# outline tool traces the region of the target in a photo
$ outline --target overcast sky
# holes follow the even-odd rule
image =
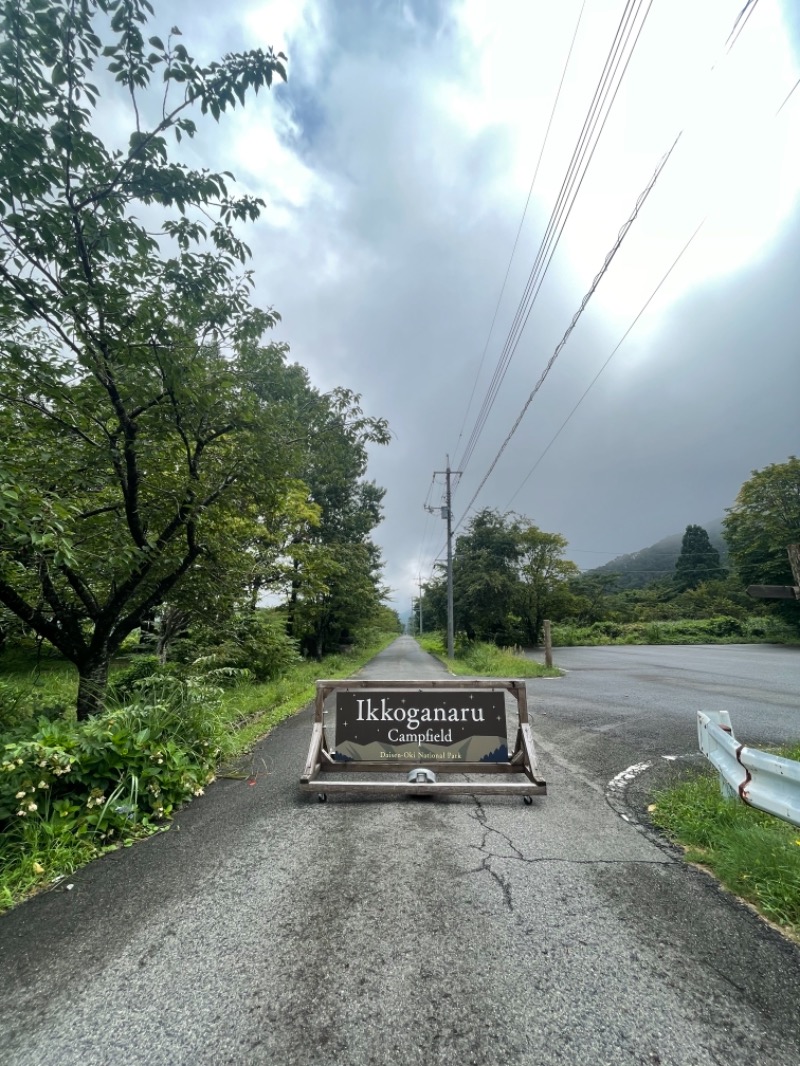
[[[407,612],[419,574],[425,579],[444,544],[445,522],[423,511],[434,471],[460,459],[494,372],[625,5],[620,0],[270,0],[225,6],[200,0],[155,0],[157,27],[177,21],[193,54],[207,58],[226,50],[272,44],[289,54],[289,83],[219,124],[203,123],[196,148],[207,165],[234,171],[241,189],[262,194],[269,206],[249,235],[260,303],[274,306],[284,319],[276,332],[322,390],[342,384],[362,394],[365,411],[389,418],[393,443],[374,452],[368,474],[387,489],[384,522],[377,532],[397,610]],[[790,26],[791,0],[759,0],[731,49],[724,47],[744,0],[654,0],[553,261],[453,502],[460,519],[664,152],[682,129],[681,140],[591,301],[474,505],[515,510],[570,541],[569,555],[585,569],[722,514],[751,470],[798,452],[800,369],[800,88],[775,115],[800,76],[800,23]],[[529,478],[530,472],[702,219],[704,225],[656,297]],[[490,328],[580,11],[574,47],[491,336]],[[441,503],[441,478],[429,500]]]

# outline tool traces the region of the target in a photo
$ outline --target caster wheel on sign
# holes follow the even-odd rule
[[[532,796],[526,795],[524,796],[523,797],[523,801],[525,805],[532,805],[533,800]]]
[[[317,798],[320,803],[326,803],[327,801],[327,794],[325,793],[319,793]]]

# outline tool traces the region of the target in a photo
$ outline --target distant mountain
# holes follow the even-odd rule
[[[671,579],[680,553],[684,531],[669,536],[648,547],[629,554],[622,555],[603,565],[584,572],[588,575],[594,574],[615,573],[620,575],[618,588],[640,588],[656,580]],[[722,534],[722,520],[718,519],[707,523],[697,523],[707,530],[711,544],[719,551],[722,566],[726,566],[728,554],[727,547]]]

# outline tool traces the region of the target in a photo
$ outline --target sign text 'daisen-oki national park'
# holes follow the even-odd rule
[[[358,690],[337,692],[336,713],[336,759],[340,761],[379,761],[383,760],[461,762],[504,762],[508,760],[505,706],[505,693],[501,690],[405,690],[384,691]]]

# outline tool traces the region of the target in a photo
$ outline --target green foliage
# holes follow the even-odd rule
[[[0,654],[0,735],[7,730],[42,717],[51,718],[60,717],[74,707],[77,688],[77,674],[73,666],[43,647],[36,647],[33,642],[25,641],[5,648]]]
[[[368,646],[315,663],[300,663],[279,679],[260,684],[242,684],[224,691],[198,678],[182,680],[157,675],[138,679],[126,703],[86,722],[28,722],[0,737],[0,882],[0,912],[31,891],[67,875],[102,852],[158,830],[178,805],[199,794],[214,775],[218,759],[238,756],[276,724],[311,700],[320,668],[326,677],[348,677],[397,635],[385,632]]]
[[[5,736],[0,764],[0,823],[13,832],[15,826],[31,820],[55,821],[62,832],[109,839],[118,835],[128,822],[145,824],[165,817],[212,778],[214,764],[220,750],[217,712],[221,693],[198,682],[164,677],[141,681],[130,703],[83,722],[41,720],[33,731],[26,730]]]
[[[194,136],[193,109],[216,118],[284,72],[282,57],[258,49],[202,67],[175,38],[144,38],[151,9],[146,0],[92,0],[68,6],[56,0],[0,7],[0,433],[2,437],[0,603],[77,665],[80,676],[78,711],[80,718],[101,709],[110,655],[209,550],[221,508],[238,515],[243,509],[243,489],[270,499],[285,468],[241,355],[277,317],[249,303],[248,249],[236,232],[240,223],[258,218],[261,201],[229,194],[229,176],[194,170],[170,158],[166,137]],[[119,85],[119,100],[104,96],[103,108],[114,107],[118,144],[105,144],[97,132],[109,126],[91,77],[103,63]]]
[[[454,660],[447,660],[448,666],[455,674],[465,676],[480,676],[512,678],[541,677],[560,677],[562,672],[555,668],[549,668],[523,655],[518,648],[500,648],[494,644],[471,641],[462,634],[454,645]],[[416,638],[421,647],[439,658],[444,659],[446,655],[445,641],[442,633],[428,633]]]
[[[456,629],[465,631],[470,640],[512,642],[518,635],[509,616],[517,583],[517,566],[521,551],[512,519],[485,508],[473,517],[465,533],[456,539],[453,567],[453,577]]]
[[[681,619],[625,623],[603,622],[585,626],[567,623],[555,624],[552,629],[553,646],[580,646],[619,645],[756,643],[760,642],[791,643],[797,640],[796,634],[777,619],[758,617],[741,619],[726,615],[703,619]]]
[[[642,588],[655,582],[672,583],[676,564],[681,552],[683,534],[672,534],[645,548],[616,557],[608,563],[585,572],[581,578],[610,580],[610,586],[622,590]],[[727,564],[727,546],[723,536],[722,521],[715,521],[707,524],[706,528],[711,546],[719,552],[722,567]]]
[[[504,644],[526,643],[531,646],[539,642],[544,619],[563,609],[573,600],[566,582],[579,572],[575,564],[563,558],[568,543],[561,535],[544,532],[526,518],[485,509],[473,518],[464,534],[457,538],[453,566],[455,628],[470,640]],[[445,576],[441,574],[424,589],[423,614],[425,627],[446,625]]]
[[[109,688],[109,698],[117,703],[122,703],[131,698],[140,686],[141,681],[148,681],[157,676],[174,676],[177,672],[176,665],[163,663],[154,655],[138,655],[130,665],[116,672],[112,677]]]
[[[261,48],[204,65],[192,58],[175,27],[168,37],[147,36],[152,7],[146,0],[88,0],[79,4],[41,0],[0,7],[0,581],[0,605],[72,661],[79,671],[78,718],[102,711],[110,659],[137,627],[158,620],[158,655],[167,657],[171,640],[190,623],[221,624],[269,588],[286,587],[293,547],[319,520],[321,509],[301,479],[310,454],[322,453],[363,472],[366,442],[387,438],[385,422],[362,415],[357,396],[341,388],[324,397],[311,388],[304,370],[287,365],[285,345],[262,346],[261,337],[279,316],[250,304],[249,250],[240,235],[241,225],[258,219],[263,203],[250,196],[233,196],[230,175],[196,170],[181,160],[179,142],[199,132],[194,120],[206,114],[215,120],[285,73],[283,56]],[[91,80],[103,65],[119,90],[101,95]],[[346,570],[352,562],[342,549],[333,562]],[[329,587],[311,573],[312,588]]]
[[[744,483],[733,506],[727,510],[724,526],[732,560],[744,585],[757,584],[796,585],[787,554],[787,546],[800,543],[800,459],[791,456],[784,464],[771,464],[760,471],[753,471],[751,478]],[[768,608],[779,614],[790,624],[800,627],[800,609],[795,601],[769,603]]]
[[[680,591],[694,589],[703,582],[713,579],[720,579],[722,575],[719,553],[711,545],[707,531],[699,525],[688,525],[682,538],[681,551],[676,563],[673,581]]]
[[[753,903],[765,916],[795,932],[800,932],[800,844],[798,828],[747,806],[736,799],[722,797],[717,776],[696,778],[655,796],[651,819],[673,839],[687,848],[687,858],[709,867],[731,891]]]
[[[285,633],[285,621],[281,616],[264,610],[246,610],[238,613],[227,621],[223,634],[216,634],[216,641],[211,634],[206,634],[208,645],[195,665],[205,671],[228,667],[245,672],[256,681],[264,681],[276,678],[289,671],[302,660],[296,642]]]

